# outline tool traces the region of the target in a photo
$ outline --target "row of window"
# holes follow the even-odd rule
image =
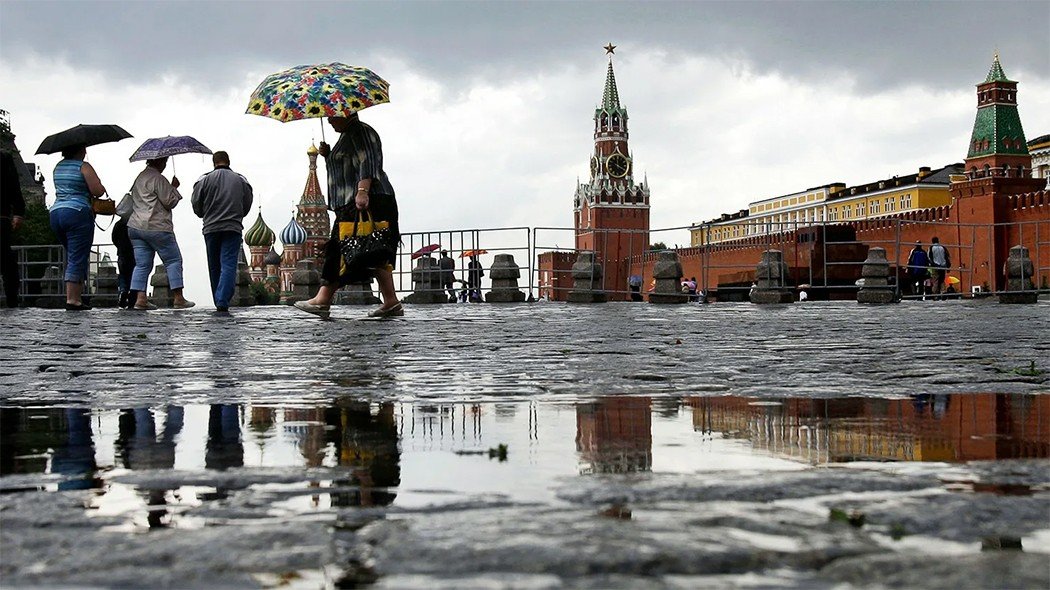
[[[1003,137],[1002,142],[1005,149],[1017,149],[1019,150],[1024,148],[1025,144],[1021,139],[1015,138]],[[973,151],[983,151],[989,149],[990,143],[988,139],[978,140],[973,142],[972,147]]]
[[[736,238],[766,234],[771,232],[792,229],[797,223],[824,222],[824,208],[768,216],[762,219],[751,220],[741,224],[711,228],[710,241],[715,242]],[[904,195],[870,199],[867,203],[863,202],[827,208],[827,221],[833,221],[857,219],[913,209],[913,200],[911,192]]]
[[[755,213],[782,208],[799,204],[804,203],[817,201],[820,195],[816,193],[803,196],[787,198],[770,203],[761,204],[753,207],[751,213]]]

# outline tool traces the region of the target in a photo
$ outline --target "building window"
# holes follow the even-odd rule
[[[863,218],[864,216],[864,204],[862,203],[857,203],[856,208],[856,212],[855,217],[859,219]]]
[[[902,210],[912,209],[912,197],[909,192],[902,197]]]
[[[878,215],[880,212],[880,204],[878,200],[873,200],[870,204],[870,211],[871,215]]]

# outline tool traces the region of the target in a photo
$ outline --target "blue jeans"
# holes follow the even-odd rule
[[[50,212],[50,225],[66,251],[66,269],[64,278],[66,282],[80,283],[86,280],[88,275],[89,256],[94,234],[94,222],[93,215],[90,209],[57,208]]]
[[[216,308],[228,308],[235,291],[238,259],[242,241],[241,233],[234,231],[221,231],[204,234],[209,270],[210,282],[213,294],[213,300]]]
[[[173,232],[157,231],[144,231],[129,226],[128,231],[134,250],[136,264],[131,281],[131,289],[137,291],[146,291],[147,280],[152,270],[155,254],[159,254],[165,268],[169,283],[169,288],[173,290],[183,288],[183,260]]]

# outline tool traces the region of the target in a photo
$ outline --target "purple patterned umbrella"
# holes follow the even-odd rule
[[[190,153],[212,154],[211,150],[194,138],[189,136],[165,136],[165,137],[147,139],[129,159],[130,162],[168,157],[181,154]]]

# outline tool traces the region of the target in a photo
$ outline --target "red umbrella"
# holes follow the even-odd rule
[[[432,245],[425,246],[421,248],[416,251],[411,255],[411,259],[416,259],[424,255],[429,254],[441,248],[440,244],[430,244]]]

